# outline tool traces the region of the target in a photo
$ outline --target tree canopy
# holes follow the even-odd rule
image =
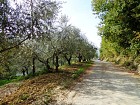
[[[96,49],[94,45],[89,42],[79,28],[69,24],[69,20],[67,16],[63,15],[60,17],[59,15],[61,6],[61,2],[46,0],[34,0],[20,1],[23,3],[19,3],[15,1],[5,0],[1,0],[0,3],[0,60],[0,78],[7,77],[11,77],[9,76],[15,75],[21,72],[25,75],[27,75],[30,73],[34,74],[38,71],[42,70],[46,70],[46,72],[51,72],[52,69],[55,69],[57,72],[59,66],[67,63],[69,66],[73,60],[73,62],[80,61],[78,62],[90,60],[94,57],[96,53]]]
[[[96,0],[92,0],[93,12],[98,15],[98,16],[101,20],[101,22],[99,26],[99,35],[102,36],[101,54],[101,58],[103,59],[107,59],[113,61],[119,62],[123,61],[123,63],[128,62],[133,62],[132,65],[135,64],[140,63],[140,58],[139,60],[140,52],[140,1],[138,0]],[[122,59],[124,60],[119,60]]]

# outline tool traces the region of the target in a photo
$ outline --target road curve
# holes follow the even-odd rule
[[[77,84],[75,88],[69,93],[67,98],[64,101],[66,102],[62,102],[61,105],[140,105],[140,78],[136,78],[136,77],[129,73],[124,72],[120,70],[121,68],[116,67],[110,63],[99,61],[95,61],[95,63],[91,71],[91,73],[84,78],[83,82]]]

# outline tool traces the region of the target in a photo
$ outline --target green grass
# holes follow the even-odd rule
[[[13,82],[17,82],[25,79],[25,77],[21,76],[15,76],[10,79],[4,79],[0,80],[0,86]]]
[[[73,79],[77,79],[79,76],[85,72],[85,70],[88,70],[86,69],[93,65],[94,62],[88,61],[90,62],[84,62],[79,65],[79,69],[73,72],[72,77]]]
[[[9,80],[0,80],[0,86],[4,85],[13,81]]]
[[[78,70],[73,72],[72,77],[73,79],[77,79],[80,75],[84,73],[85,69],[81,68]]]

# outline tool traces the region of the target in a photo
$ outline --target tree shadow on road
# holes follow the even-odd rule
[[[109,63],[105,63],[99,64],[95,65],[94,66],[91,74],[86,77],[85,78],[81,83],[77,85],[75,89],[77,92],[86,96],[93,97],[95,96],[97,98],[99,96],[106,97],[110,97],[116,96],[116,98],[118,98],[122,99],[126,97],[128,97],[128,98],[132,96],[133,97],[140,98],[140,78],[133,78],[130,74],[125,72],[121,72],[121,71],[116,69],[119,69],[115,67]]]

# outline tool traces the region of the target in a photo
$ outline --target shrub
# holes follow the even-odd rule
[[[128,67],[129,66],[133,63],[129,61],[125,61],[123,65],[124,66]]]

